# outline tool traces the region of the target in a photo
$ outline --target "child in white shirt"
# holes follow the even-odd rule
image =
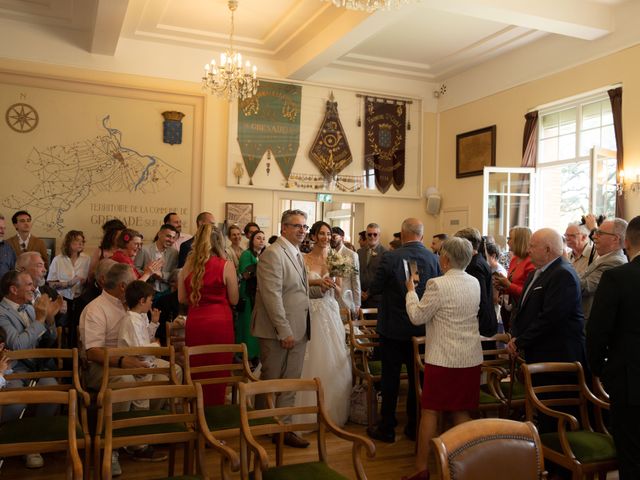
[[[159,342],[155,338],[155,333],[158,327],[160,315],[160,310],[151,307],[155,291],[153,286],[145,282],[137,280],[128,285],[125,294],[125,299],[129,310],[121,320],[118,338],[118,347],[160,346]],[[165,368],[169,366],[169,362],[151,355],[139,358],[147,363],[149,368]],[[151,373],[144,375],[135,375],[135,379],[143,382],[156,381],[167,381],[166,375],[155,375]],[[132,403],[132,410],[148,410],[150,406],[148,400],[137,400]],[[182,381],[182,369],[176,365],[176,374],[180,384]],[[146,314],[151,310],[151,322]]]

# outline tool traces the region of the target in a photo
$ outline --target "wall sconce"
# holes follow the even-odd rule
[[[640,193],[640,169],[635,169],[633,172],[621,170],[619,173],[620,183],[616,185],[618,190],[619,196],[626,192],[630,191],[634,193]]]

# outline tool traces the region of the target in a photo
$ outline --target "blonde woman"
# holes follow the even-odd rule
[[[186,346],[210,344],[234,344],[234,333],[231,306],[237,304],[239,295],[236,271],[233,262],[226,259],[223,236],[218,228],[210,224],[206,224],[199,227],[186,263],[179,276],[178,287],[179,302],[189,305],[185,335]],[[208,385],[203,388],[205,405],[224,405],[226,384]],[[232,354],[224,354],[202,355],[191,358],[191,366],[231,363]],[[224,376],[225,372],[218,372],[217,376]],[[208,378],[216,375],[208,373]]]

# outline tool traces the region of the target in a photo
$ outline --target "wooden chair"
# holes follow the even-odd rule
[[[184,358],[182,354],[182,350],[185,345],[185,325],[183,316],[178,316],[174,321],[165,323],[166,339],[167,347],[173,347],[175,352],[177,364],[184,368]]]
[[[104,414],[105,396],[108,389],[115,390],[126,388],[139,388],[155,386],[168,386],[177,385],[181,383],[178,379],[176,373],[175,355],[173,347],[132,347],[102,348],[103,363],[102,368],[102,382],[95,401],[97,413],[96,427],[94,437],[94,462],[96,466],[101,464],[101,451],[104,446]],[[159,358],[163,357],[168,358],[169,366],[160,368],[120,368],[109,366],[112,358],[136,356],[146,356],[151,355]],[[141,410],[116,412],[114,416],[119,419],[124,419],[134,417],[140,414]],[[160,375],[166,376],[165,380],[154,379],[129,381],[133,375],[151,375],[155,376]],[[170,448],[169,470],[172,474],[174,469],[175,455],[174,448]],[[126,377],[117,381],[113,381],[113,377]],[[170,399],[168,395],[160,398]]]
[[[483,480],[489,478],[493,480],[542,480],[548,478],[544,466],[541,441],[535,426],[530,422],[519,422],[510,420],[490,418],[474,420],[454,427],[438,437],[432,439],[439,478],[443,480]]]
[[[381,361],[373,359],[374,349],[380,345],[379,336],[376,331],[377,320],[369,320],[359,319],[349,321],[349,341],[351,361],[354,381],[358,381],[366,386],[367,390],[367,421],[368,425],[374,425],[377,420],[377,414],[378,408],[375,384],[381,381]]]
[[[2,390],[2,395],[11,392],[20,392],[26,390],[49,392],[61,391],[66,393],[73,388],[76,392],[76,404],[79,428],[76,441],[77,448],[84,450],[85,477],[88,478],[90,462],[91,442],[87,410],[90,404],[90,396],[81,386],[79,371],[78,349],[49,349],[39,348],[12,351],[5,350],[6,355],[13,361],[27,360],[35,362],[48,362],[47,369],[33,372],[17,372],[5,375],[6,381],[17,380],[28,383],[29,387],[21,388],[6,388]],[[46,425],[51,417],[35,417],[31,419],[23,419]],[[50,385],[36,384],[41,379],[55,379],[57,383]],[[70,370],[64,370],[64,363],[71,366]],[[56,403],[47,401],[41,403]],[[50,369],[53,365],[56,369]]]
[[[66,413],[52,417],[22,417],[14,421],[4,422],[0,431],[0,457],[24,455],[36,452],[40,453],[53,452],[66,452],[67,456],[66,479],[79,480],[83,478],[83,466],[78,451],[78,447],[89,451],[89,439],[87,431],[83,429],[77,414],[77,391],[72,388],[66,391],[44,390],[33,388],[23,388],[0,392],[0,405],[23,404],[27,405],[42,404],[59,404]],[[89,467],[87,463],[84,469],[85,475]]]
[[[361,308],[359,312],[358,319],[361,320],[369,319],[370,320],[372,319],[377,320],[378,313],[378,309],[376,308]]]
[[[532,420],[535,415],[546,415],[557,420],[557,431],[540,433],[545,458],[570,470],[574,480],[582,479],[585,475],[592,479],[596,472],[602,480],[606,477],[606,472],[616,470],[618,466],[614,442],[605,427],[602,418],[602,409],[609,410],[609,404],[594,396],[586,385],[584,373],[579,362],[571,363],[547,363],[523,364],[523,369],[527,399],[527,420]],[[558,410],[558,407],[575,411],[577,416]],[[589,412],[591,408],[595,422],[595,431],[591,424]]]
[[[239,470],[239,460],[237,454],[213,437],[206,427],[202,405],[202,391],[198,392],[193,386],[180,385],[125,388],[116,390],[107,389],[104,398],[104,410],[105,452],[102,464],[102,478],[111,479],[111,452],[120,447],[135,444],[171,444],[182,443],[189,447],[195,444],[196,458],[201,477],[191,477],[193,462],[186,460],[184,475],[190,478],[213,478],[207,471],[205,456],[205,443],[221,453],[223,460],[221,464],[221,479],[230,480],[230,469]],[[119,418],[113,411],[113,404],[144,399],[162,399],[169,397],[174,399],[170,410],[156,411],[143,411],[134,418]],[[192,449],[185,449],[185,454],[191,458]]]
[[[425,364],[424,361],[424,347],[426,336],[421,336],[412,338],[414,365],[414,377],[416,397],[416,421],[418,425],[420,424],[421,414],[422,384],[422,382],[424,375]],[[416,449],[417,447],[417,441],[416,443]]]
[[[260,480],[264,477],[269,479],[290,478],[309,480],[335,478],[344,478],[327,465],[326,436],[328,430],[343,439],[352,442],[352,456],[356,479],[366,479],[361,457],[364,450],[370,458],[375,457],[375,445],[370,439],[347,432],[335,425],[324,410],[323,393],[320,382],[317,378],[313,380],[291,379],[268,380],[240,384],[241,441],[255,456],[253,479]],[[304,463],[271,466],[265,450],[256,440],[257,435],[278,434],[278,443],[281,447],[285,432],[317,430],[318,461],[308,461]],[[315,405],[274,408],[274,399],[281,392],[315,391],[317,401]],[[257,410],[250,409],[252,396],[266,394],[269,408]],[[292,423],[250,424],[261,419],[274,417],[278,419],[291,414]],[[317,420],[312,423],[299,423],[296,414],[314,414]]]

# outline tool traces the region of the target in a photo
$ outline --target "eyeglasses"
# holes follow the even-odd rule
[[[309,230],[309,226],[305,224],[306,225],[300,224],[295,224],[285,223],[285,225],[292,227],[296,229],[301,229],[306,232],[307,231]]]
[[[600,229],[596,229],[595,231],[594,229],[593,235],[604,235],[619,236],[615,233],[612,233],[604,231]]]
[[[374,232],[372,233],[366,233],[366,236],[369,237],[377,237],[378,235],[379,234]]]

